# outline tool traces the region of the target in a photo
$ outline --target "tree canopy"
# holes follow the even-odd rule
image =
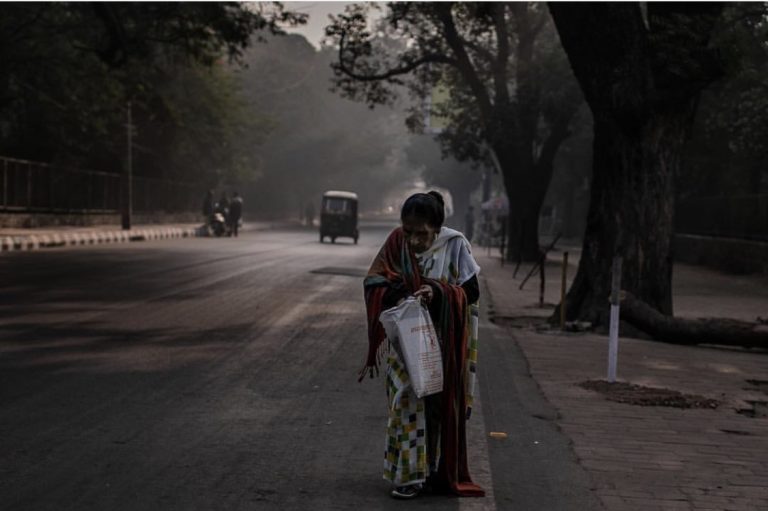
[[[713,35],[713,44],[719,49],[724,67],[723,77],[703,92],[694,126],[691,141],[687,144],[680,182],[680,197],[692,197],[753,194],[768,192],[768,172],[764,164],[768,151],[768,85],[768,45],[768,6],[762,2],[748,3],[728,3],[724,9],[722,21]]]
[[[258,119],[245,117],[238,103],[236,83],[229,76],[228,62],[239,62],[245,49],[268,33],[281,33],[280,24],[302,23],[306,17],[285,10],[278,4],[202,3],[13,3],[5,5],[0,23],[0,151],[6,155],[111,171],[119,170],[124,152],[126,103],[132,101],[137,129],[136,145],[136,170],[137,174],[198,179],[215,169],[238,175],[250,166],[247,150],[238,152],[235,141],[238,137],[253,141],[267,126]]]
[[[372,31],[368,26],[369,5],[352,5],[326,29],[331,44],[338,48],[338,60],[334,64],[336,90],[343,96],[372,105],[391,103],[405,89],[418,98],[427,98],[437,86],[449,90],[448,99],[436,105],[434,113],[449,121],[439,138],[445,151],[459,158],[488,162],[488,152],[493,151],[500,165],[514,220],[510,223],[510,257],[539,258],[538,229],[539,210],[552,174],[552,163],[559,146],[569,134],[569,123],[582,99],[572,78],[546,9],[539,3],[441,3],[400,2],[388,4],[383,21]],[[416,106],[409,120],[409,126],[418,132],[423,126],[423,110]]]

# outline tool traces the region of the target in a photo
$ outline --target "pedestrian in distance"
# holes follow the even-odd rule
[[[392,231],[370,267],[364,285],[368,322],[369,347],[365,366],[360,373],[360,380],[378,373],[380,362],[386,354],[386,385],[389,408],[384,469],[384,478],[392,484],[391,496],[398,498],[414,498],[424,489],[461,496],[485,496],[482,488],[472,482],[467,465],[466,421],[470,416],[475,383],[479,306],[478,266],[471,253],[471,245],[461,232],[442,226],[445,217],[443,197],[437,192],[412,194],[401,208],[401,226]],[[387,339],[383,326],[378,318],[382,311],[394,306],[410,295],[420,297],[426,302],[441,345],[444,375],[442,392],[419,399],[414,392],[397,347]]]
[[[228,212],[230,202],[226,191],[222,191],[221,197],[217,203],[216,207],[218,212]]]
[[[471,242],[473,238],[475,219],[473,206],[469,205],[467,209],[465,216],[465,229],[464,234],[468,241]]]
[[[230,203],[228,219],[230,230],[229,236],[238,237],[238,231],[239,225],[242,215],[242,207],[243,203],[242,199],[237,192],[234,192],[233,197]]]

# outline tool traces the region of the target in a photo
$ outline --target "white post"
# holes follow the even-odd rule
[[[612,285],[610,301],[609,349],[608,356],[608,382],[613,383],[616,379],[618,348],[619,320],[621,275],[622,259],[619,255],[613,258],[612,273]]]

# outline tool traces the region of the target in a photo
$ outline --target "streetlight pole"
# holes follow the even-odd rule
[[[126,170],[123,176],[123,194],[122,217],[122,228],[125,230],[131,230],[132,204],[132,137],[133,133],[132,116],[132,106],[130,100],[127,105],[127,161]]]

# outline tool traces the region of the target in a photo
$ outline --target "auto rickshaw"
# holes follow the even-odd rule
[[[320,216],[320,242],[323,243],[325,237],[329,237],[334,244],[337,237],[351,237],[356,245],[359,237],[358,224],[358,195],[352,192],[342,191],[328,191],[323,194]]]

